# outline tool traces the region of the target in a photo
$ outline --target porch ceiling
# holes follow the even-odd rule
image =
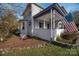
[[[46,13],[48,14],[43,15],[40,17],[36,18],[36,20],[41,20],[50,21],[51,15],[51,13]]]

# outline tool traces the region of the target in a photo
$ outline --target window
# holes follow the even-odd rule
[[[47,29],[49,29],[50,25],[48,23],[47,25]]]
[[[31,22],[29,20],[29,26],[31,26]]]
[[[39,28],[43,28],[43,23],[39,22]]]

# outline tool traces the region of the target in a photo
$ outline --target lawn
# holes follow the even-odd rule
[[[78,56],[79,54],[79,49],[75,47],[71,48],[62,47],[58,45],[54,44],[51,44],[41,40],[37,40],[39,39],[34,37],[28,38],[25,40],[20,40],[19,37],[13,36],[11,38],[4,42],[0,43],[0,55],[3,56]],[[8,49],[9,48],[11,49]]]
[[[79,55],[79,50],[75,48],[69,48],[71,49],[66,48],[62,48],[62,47],[50,44],[48,44],[43,47],[37,48],[25,49],[27,48],[23,49],[17,49],[11,50],[7,53],[2,54],[2,55],[13,56],[75,56]]]

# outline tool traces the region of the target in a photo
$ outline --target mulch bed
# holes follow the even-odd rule
[[[3,42],[0,42],[0,49],[10,49],[23,48],[28,48],[26,49],[32,48],[36,48],[44,46],[46,43],[46,42],[41,40],[37,40],[33,38],[26,38],[25,40],[21,40],[20,38],[16,36],[12,36],[11,38],[8,38],[8,40]]]

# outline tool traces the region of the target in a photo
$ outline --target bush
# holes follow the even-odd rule
[[[12,31],[11,33],[14,35],[19,36],[20,32],[17,28],[16,30]]]
[[[5,13],[1,14],[0,19],[0,36],[1,40],[5,41],[6,39],[7,38],[11,36],[14,32],[16,32],[17,27],[18,29],[18,23],[17,18],[15,14],[15,11],[14,11],[10,9],[3,9],[5,10],[0,10],[4,12]],[[18,35],[17,32],[16,34]],[[3,17],[3,15],[4,15],[4,16]]]
[[[72,44],[75,44],[77,36],[77,34],[75,33],[71,33],[73,34],[67,34],[65,35],[61,34],[61,36],[57,36],[57,40],[61,42]]]

